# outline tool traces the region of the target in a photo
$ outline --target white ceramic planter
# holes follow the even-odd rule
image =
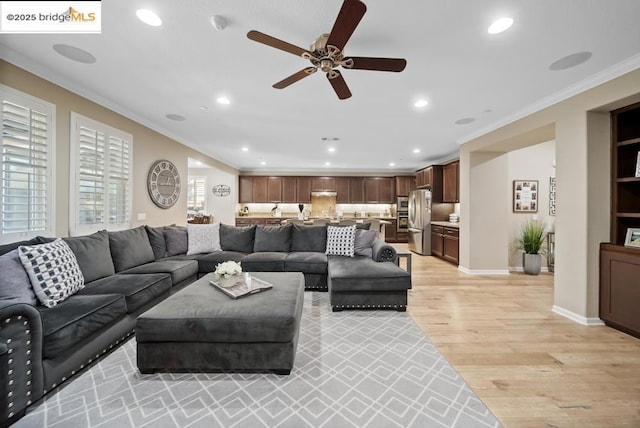
[[[532,275],[538,275],[541,270],[541,254],[528,254],[524,253],[523,256],[523,268],[525,273]]]

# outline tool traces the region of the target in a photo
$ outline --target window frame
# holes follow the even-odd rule
[[[87,235],[103,229],[114,231],[127,229],[131,227],[133,207],[133,135],[77,113],[71,111],[70,126],[70,165],[69,188],[69,228],[70,236]],[[83,126],[103,134],[104,147],[103,154],[104,167],[102,180],[103,198],[102,221],[89,224],[80,224],[80,179],[79,168],[80,130]],[[128,141],[128,161],[126,191],[126,204],[127,218],[122,222],[111,223],[109,219],[110,205],[109,189],[110,179],[109,175],[110,169],[109,159],[111,154],[109,146],[111,136]]]
[[[56,208],[55,204],[56,196],[56,106],[52,103],[0,83],[0,107],[4,104],[5,100],[28,109],[41,111],[47,115],[46,147],[47,147],[45,166],[46,172],[45,176],[47,181],[45,205],[46,225],[44,229],[5,233],[3,231],[2,224],[4,220],[2,194],[3,183],[2,172],[4,168],[4,156],[2,156],[4,145],[4,134],[0,143],[0,244],[4,244],[24,240],[28,240],[37,236],[56,236]],[[2,110],[0,110],[0,122],[4,121]]]
[[[186,192],[187,200],[187,209],[189,212],[190,200],[190,189],[191,183],[190,185],[191,180],[194,180],[194,202],[196,202],[197,198],[197,187],[195,183],[198,179],[203,181],[203,206],[202,211],[198,214],[203,214],[207,212],[207,176],[199,175],[189,175],[187,178]]]

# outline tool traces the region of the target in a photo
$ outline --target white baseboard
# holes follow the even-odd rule
[[[511,266],[513,267],[509,267],[509,271],[512,272],[524,272],[524,270],[522,266]],[[545,266],[541,267],[541,272],[543,272],[548,273],[549,271],[548,267],[543,267]]]
[[[552,312],[562,316],[569,319],[582,325],[589,326],[605,326],[604,322],[598,317],[585,317],[572,312],[558,306],[554,305],[552,308]]]
[[[458,270],[466,274],[473,275],[507,275],[509,274],[509,270],[483,270],[469,269],[465,267],[459,265]]]

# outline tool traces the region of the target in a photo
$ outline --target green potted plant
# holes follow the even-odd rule
[[[538,220],[532,219],[526,222],[522,227],[520,236],[516,241],[516,248],[523,251],[523,268],[525,273],[533,275],[538,275],[541,270],[541,255],[545,253],[545,248],[544,244],[546,236],[546,229],[544,224]]]

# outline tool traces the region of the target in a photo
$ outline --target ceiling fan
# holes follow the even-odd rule
[[[310,61],[312,65],[301,70],[273,85],[275,89],[282,89],[320,70],[326,73],[327,77],[339,99],[347,99],[352,95],[338,68],[399,72],[403,71],[406,66],[406,60],[397,58],[382,58],[345,56],[344,47],[364,15],[366,11],[366,6],[361,0],[345,0],[341,8],[330,33],[321,35],[312,44],[309,50],[304,49],[260,32],[253,30],[247,33],[248,38],[257,42],[294,54]]]

